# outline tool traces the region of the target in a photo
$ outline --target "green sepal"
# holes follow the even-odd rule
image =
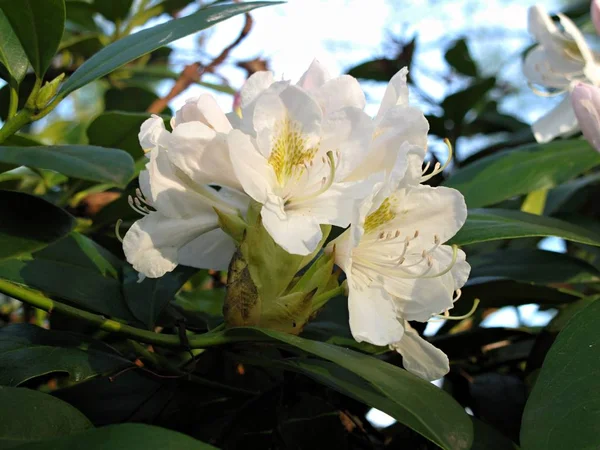
[[[213,208],[218,217],[218,222],[220,227],[223,231],[234,239],[238,244],[242,241],[248,225],[245,221],[240,215],[236,214],[227,213],[223,212],[216,208]]]
[[[300,334],[304,326],[309,320],[312,310],[312,300],[318,290],[316,288],[309,292],[297,292],[286,295],[279,298],[275,301],[264,304],[260,319],[260,327],[279,331],[296,335]]]
[[[239,247],[234,254],[228,268],[228,275],[226,295],[223,307],[223,314],[227,327],[244,326],[255,326],[259,324],[261,312],[261,300],[256,286],[253,281],[249,271],[248,265]]]

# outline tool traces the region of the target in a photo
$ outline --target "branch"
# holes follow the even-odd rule
[[[38,292],[26,288],[5,280],[0,280],[0,292],[49,313],[57,311],[68,316],[97,326],[99,329],[138,341],[159,346],[181,348],[186,348],[177,335],[163,334],[130,326],[105,317],[101,315],[88,312],[53,300]],[[238,336],[227,335],[223,332],[210,332],[200,335],[189,336],[189,348],[203,348],[249,340]],[[253,341],[262,340],[258,338]]]
[[[250,32],[252,28],[253,22],[252,17],[246,12],[244,26],[239,35],[233,43],[228,46],[215,58],[206,66],[202,68],[201,64],[197,62],[186,66],[170,91],[167,95],[154,101],[147,109],[148,113],[159,114],[167,107],[169,102],[188,88],[192,84],[199,81],[204,73],[213,73],[215,68],[222,64],[228,56],[231,51],[243,41]]]

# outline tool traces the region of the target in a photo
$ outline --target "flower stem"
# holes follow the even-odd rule
[[[344,286],[341,285],[338,287],[330,290],[319,295],[313,299],[312,304],[312,312],[315,312],[322,308],[330,299],[339,295],[343,295],[345,292]]]
[[[0,280],[0,292],[35,307],[48,312],[57,311],[70,317],[96,325],[102,330],[120,335],[135,340],[160,346],[181,348],[185,346],[176,335],[162,334],[130,326],[105,317],[76,308],[53,300],[37,292],[4,280]],[[227,335],[223,332],[192,336],[188,339],[190,348],[203,348],[248,340],[240,336]]]
[[[7,118],[8,121],[13,118],[17,114],[19,97],[18,88],[18,84],[15,79],[11,77],[9,81],[10,96],[9,107]]]

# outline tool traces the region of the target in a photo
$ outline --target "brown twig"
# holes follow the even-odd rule
[[[170,91],[167,95],[154,101],[147,109],[148,113],[158,114],[164,110],[170,101],[185,90],[192,84],[199,81],[204,73],[212,73],[219,65],[223,63],[228,56],[230,52],[244,40],[251,30],[253,23],[252,17],[246,12],[244,26],[236,40],[228,46],[215,58],[206,66],[204,67],[198,62],[186,66]]]

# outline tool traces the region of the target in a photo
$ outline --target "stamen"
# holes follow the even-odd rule
[[[312,193],[305,196],[296,197],[292,197],[286,204],[286,206],[295,204],[300,203],[307,200],[310,200],[322,194],[328,190],[332,185],[334,181],[336,168],[335,163],[333,158],[333,154],[330,150],[327,154],[327,161],[324,156],[322,159],[323,164],[327,163],[329,167],[329,175],[322,178],[321,183],[321,187],[317,191]]]
[[[120,227],[123,222],[123,220],[122,219],[118,219],[115,225],[115,233],[118,240],[122,243],[123,243],[123,239],[120,234]]]
[[[435,275],[430,275],[423,278],[433,278],[437,277],[442,276],[450,272],[456,263],[458,254],[458,248],[455,244],[452,247],[453,250],[453,254],[452,259],[447,268]]]
[[[441,167],[439,163],[435,163],[434,170],[428,175],[422,176],[420,181],[421,183],[427,181],[438,174],[444,171],[448,166],[452,159],[453,153],[453,148],[451,142],[445,137],[444,142],[448,149],[448,156],[446,161]]]
[[[434,317],[447,320],[454,320],[458,321],[463,320],[468,318],[474,314],[480,302],[480,300],[476,298],[473,303],[471,310],[467,313],[463,315],[459,316],[450,316],[449,312],[448,310],[444,311],[443,315],[435,315],[432,317]]]
[[[128,202],[131,208],[138,213],[142,215],[148,215],[150,211],[148,210],[145,211],[137,207],[137,205],[135,204],[133,199],[132,196],[128,196]]]

